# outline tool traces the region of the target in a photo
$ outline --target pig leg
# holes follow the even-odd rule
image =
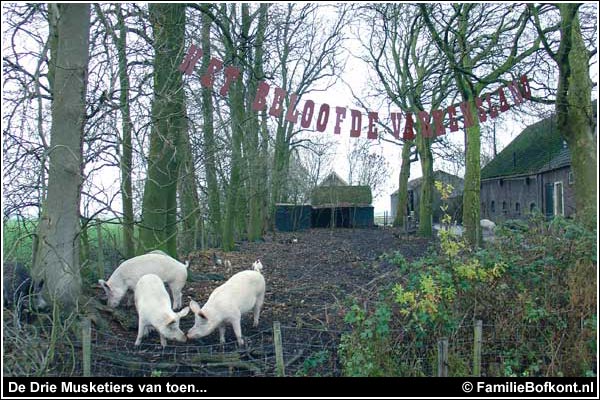
[[[257,328],[259,320],[260,313],[264,300],[264,293],[262,293],[257,299],[253,312],[254,320],[253,326]]]
[[[166,339],[163,335],[159,333],[160,337],[160,342],[163,348],[166,347],[167,343]]]
[[[176,310],[182,307],[182,291],[183,287],[176,283],[174,283],[170,285],[170,287],[173,298],[173,309]]]
[[[138,322],[138,334],[135,342],[135,346],[139,346],[141,343],[142,338],[146,335],[148,331],[142,318],[140,318]]]
[[[240,321],[241,319],[239,316],[238,318],[231,321],[232,326],[239,346],[243,346],[244,342],[242,338],[241,325]]]
[[[221,344],[225,343],[225,332],[226,328],[225,324],[220,324],[218,328],[219,329],[220,341]]]

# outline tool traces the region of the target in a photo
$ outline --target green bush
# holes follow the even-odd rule
[[[400,254],[387,255],[386,260],[398,266],[395,282],[381,289],[383,301],[370,314],[353,304],[347,315],[347,322],[352,324],[354,332],[345,336],[340,347],[341,358],[346,375],[382,375],[419,374],[414,370],[402,368],[407,365],[415,366],[427,359],[432,363],[435,357],[415,350],[442,337],[456,337],[472,327],[474,320],[483,320],[484,330],[482,362],[485,374],[511,376],[579,376],[595,374],[596,332],[596,273],[597,267],[596,234],[574,221],[560,217],[548,221],[539,214],[526,221],[504,223],[496,231],[496,238],[483,249],[472,249],[459,237],[454,236],[450,230],[441,230],[438,251],[409,264]],[[471,363],[472,337],[457,340],[452,362],[457,370],[449,374],[466,374]],[[394,341],[386,334],[376,334],[373,327],[384,324],[386,332],[403,329],[402,341]],[[378,310],[390,310],[383,321],[377,316]],[[422,373],[433,374],[433,366],[423,366]],[[442,222],[449,225],[451,221],[446,215]]]

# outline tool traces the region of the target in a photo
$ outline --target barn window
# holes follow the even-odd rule
[[[568,174],[568,183],[569,185],[573,185],[574,183],[574,178],[573,171],[569,171]]]
[[[517,202],[515,204],[515,213],[518,215],[520,215],[520,204],[521,203]]]
[[[490,211],[493,213],[495,213],[495,201],[491,201],[490,207]]]
[[[505,215],[508,212],[507,205],[506,201],[503,201],[502,204],[502,211]]]
[[[536,209],[536,204],[532,202],[531,204],[530,202],[530,213],[534,213],[534,212]]]

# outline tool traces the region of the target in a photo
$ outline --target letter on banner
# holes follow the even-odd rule
[[[480,97],[476,97],[475,100],[475,104],[478,111],[478,115],[479,121],[483,123],[487,120],[487,115],[485,110],[483,107],[483,101]]]
[[[298,96],[298,95],[294,93],[291,95],[289,107],[286,114],[285,120],[292,123],[296,123],[299,115],[300,114],[299,112],[295,110],[296,104],[297,104]]]
[[[334,128],[334,134],[339,134],[341,133],[341,129],[340,125],[346,114],[346,108],[344,107],[336,107],[336,124]]]
[[[507,111],[510,107],[507,101],[502,87],[501,86],[498,90],[500,106],[500,111],[503,112]]]
[[[314,101],[308,99],[305,103],[302,115],[301,124],[302,128],[309,128],[311,123],[312,118],[314,113]]]
[[[322,104],[319,110],[319,111],[316,124],[316,130],[320,132],[324,132],[326,128],[328,121],[330,109],[330,106],[327,104]]]
[[[351,125],[350,136],[353,137],[359,137],[362,129],[362,125],[361,121],[362,119],[362,115],[360,111],[359,110],[351,109]]]
[[[252,111],[261,111],[265,109],[266,105],[266,97],[270,89],[269,84],[263,80],[258,83],[256,94],[252,104]]]
[[[283,109],[282,104],[288,92],[279,87],[275,87],[273,100],[272,105],[270,108],[269,113],[271,116],[278,117],[282,115]]]
[[[433,110],[432,113],[433,122],[435,129],[435,136],[441,136],[446,134],[445,129],[444,120],[443,122],[444,115],[444,111],[440,109],[436,109],[438,110]]]
[[[189,48],[187,53],[183,61],[179,67],[178,70],[185,73],[187,75],[191,75],[196,64],[199,58],[202,57],[203,53],[202,49],[197,47],[193,43]]]
[[[226,67],[224,72],[225,78],[224,84],[220,90],[220,95],[222,96],[226,96],[229,90],[232,83],[240,76],[241,72],[239,68],[231,66],[227,66],[229,67]]]
[[[375,122],[379,121],[378,117],[378,113],[376,112],[368,112],[368,117],[369,119],[367,137],[369,139],[377,139],[378,137],[377,133],[378,133],[377,127],[375,126]]]
[[[223,62],[215,57],[212,57],[209,62],[206,73],[201,77],[201,83],[203,87],[208,88],[212,88],[214,81],[214,76],[217,72],[221,70],[223,66]]]
[[[531,89],[526,75],[522,75],[520,79],[522,90],[523,97],[526,99],[531,99]]]
[[[408,112],[406,114],[406,121],[403,135],[403,139],[406,140],[412,140],[416,137],[415,136],[413,128],[414,124],[412,113]]]
[[[425,111],[419,111],[417,115],[421,124],[421,134],[422,134],[424,138],[428,138],[432,137],[432,132],[429,113]]]
[[[447,111],[449,119],[449,124],[450,132],[454,132],[458,131],[458,123],[456,117],[456,107],[454,106],[449,106],[448,108],[447,106]]]
[[[465,129],[471,127],[475,124],[474,121],[470,106],[470,103],[465,101],[466,102],[462,102],[459,104],[464,120],[464,125]]]

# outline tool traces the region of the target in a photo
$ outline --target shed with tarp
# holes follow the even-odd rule
[[[311,205],[303,204],[298,205],[296,204],[276,204],[275,226],[278,231],[287,232],[309,229],[311,228],[312,209]]]

